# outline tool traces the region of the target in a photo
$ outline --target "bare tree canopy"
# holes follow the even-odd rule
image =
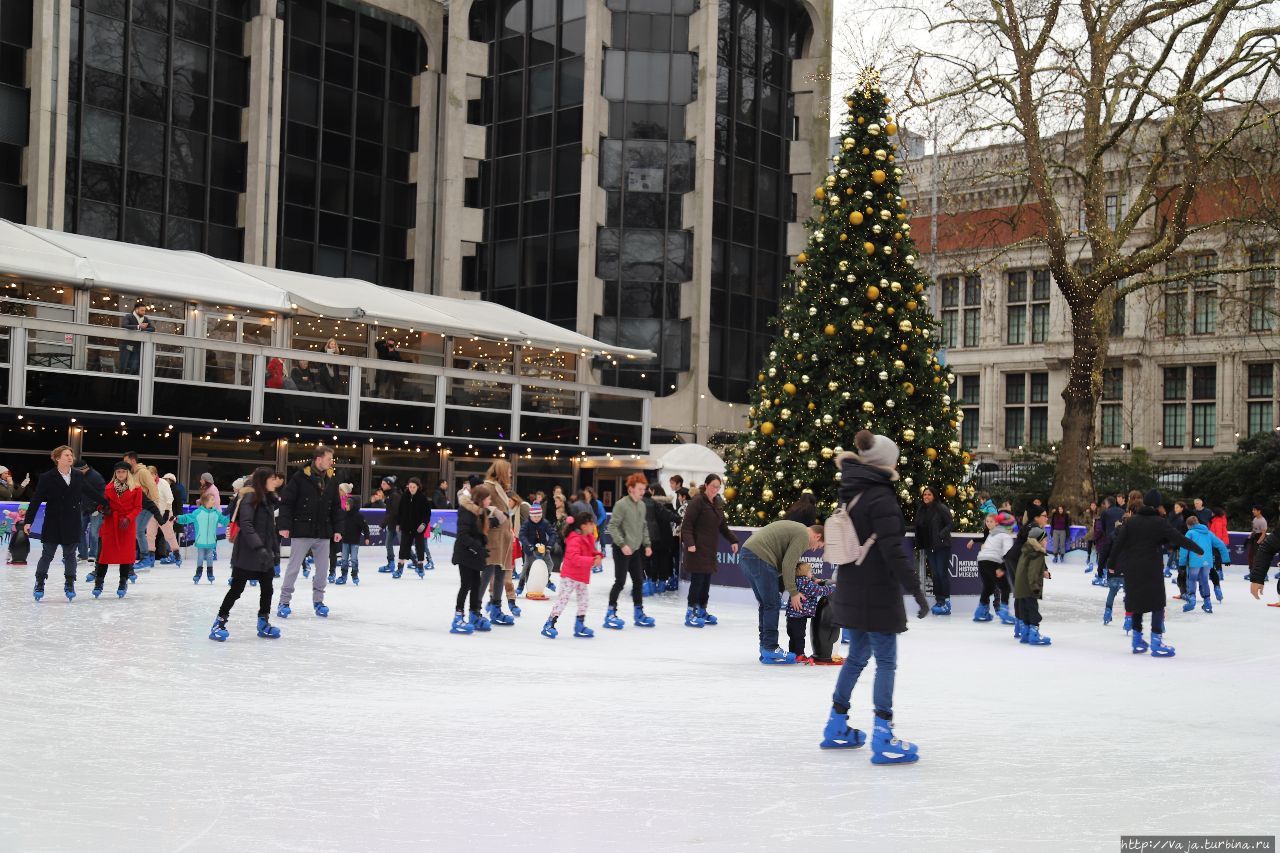
[[[1000,222],[1004,239],[989,242],[995,252],[1012,245],[1040,244],[1047,251],[1050,271],[1070,310],[1073,350],[1064,396],[1063,440],[1052,501],[1079,507],[1093,496],[1091,452],[1112,305],[1125,292],[1190,277],[1178,254],[1199,232],[1230,227],[1249,244],[1274,246],[1280,225],[1280,3],[1268,0],[917,0],[881,3],[879,13],[903,16],[906,43],[876,50],[887,76],[905,90],[908,105],[899,112],[905,128],[928,132],[941,151],[994,145],[990,156],[970,158],[970,174],[955,177],[970,187],[999,184],[1017,197],[1015,227]],[[1275,266],[1275,260],[1250,262],[1220,266],[1219,277]],[[1121,191],[1124,209],[1107,208],[1107,196]]]

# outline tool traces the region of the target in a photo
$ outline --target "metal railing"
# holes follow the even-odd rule
[[[643,391],[519,376],[221,341],[203,341],[186,336],[139,332],[85,324],[0,315],[0,340],[7,339],[8,407],[83,414],[129,415],[257,426],[334,430],[392,436],[634,451],[648,450],[651,396]],[[318,367],[323,380],[315,389],[268,387],[268,366],[277,358],[283,367],[303,361]],[[289,376],[289,371],[274,371],[272,376]]]

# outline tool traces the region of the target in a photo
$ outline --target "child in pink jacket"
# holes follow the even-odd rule
[[[588,512],[581,512],[565,526],[564,555],[560,570],[562,582],[550,616],[540,633],[552,640],[557,637],[556,621],[567,605],[570,594],[577,597],[577,616],[573,636],[587,638],[594,636],[594,632],[585,626],[585,617],[587,610],[589,585],[593,568],[602,562],[602,556],[596,549],[596,526],[594,516]]]

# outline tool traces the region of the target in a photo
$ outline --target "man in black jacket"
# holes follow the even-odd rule
[[[861,430],[855,437],[856,453],[846,451],[835,458],[842,475],[838,499],[846,508],[855,497],[859,500],[849,513],[860,542],[874,541],[861,563],[840,566],[832,608],[835,624],[850,629],[850,648],[835,685],[832,710],[824,733],[823,748],[855,748],[865,743],[866,734],[847,725],[852,690],[873,653],[877,664],[873,694],[875,712],[872,763],[885,764],[911,763],[918,760],[918,746],[897,739],[892,732],[894,682],[898,634],[907,630],[903,593],[912,594],[918,608],[917,618],[924,618],[930,611],[917,577],[905,555],[905,522],[894,487],[899,449],[888,437]]]
[[[381,484],[384,511],[382,527],[387,560],[386,564],[378,569],[379,573],[393,573],[396,563],[397,547],[400,542],[400,537],[398,523],[400,505],[403,495],[396,485],[397,479],[395,475],[388,475],[382,479]]]
[[[313,589],[313,606],[317,616],[325,617],[330,612],[324,601],[331,544],[341,542],[341,509],[333,464],[334,450],[319,444],[314,451],[312,463],[294,474],[283,490],[278,521],[279,537],[291,539],[291,552],[288,567],[285,573],[277,615],[282,619],[291,616],[290,604],[297,576],[309,551],[314,555],[315,569],[312,575]]]
[[[102,502],[105,491],[105,479],[84,460],[77,458],[73,464],[73,468],[86,478],[86,488],[94,495],[86,494],[81,501],[81,511],[83,522],[82,533],[79,549],[81,561],[96,562],[98,550],[98,532],[101,516],[94,517],[95,511]]]
[[[1252,560],[1250,564],[1250,593],[1256,599],[1260,599],[1263,592],[1268,573],[1273,559],[1280,550],[1280,524],[1259,543],[1254,548]],[[1277,592],[1280,597],[1280,573],[1277,577]],[[1276,602],[1267,604],[1272,607],[1280,607],[1280,598]]]
[[[76,576],[76,550],[82,534],[81,500],[104,500],[104,493],[100,488],[95,495],[83,474],[73,468],[74,454],[69,446],[61,446],[52,450],[51,457],[57,466],[39,477],[35,493],[24,516],[24,531],[28,535],[42,505],[46,510],[40,534],[42,553],[37,565],[34,595],[36,602],[43,597],[45,584],[57,547],[62,546],[65,582],[64,591],[69,601],[75,597],[74,584]]]

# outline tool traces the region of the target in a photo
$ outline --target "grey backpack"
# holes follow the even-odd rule
[[[872,534],[865,543],[861,541],[851,518],[850,514],[860,499],[861,493],[850,501],[847,506],[837,508],[824,524],[824,542],[823,559],[830,564],[837,566],[848,564],[861,565],[875,542],[876,534]]]

